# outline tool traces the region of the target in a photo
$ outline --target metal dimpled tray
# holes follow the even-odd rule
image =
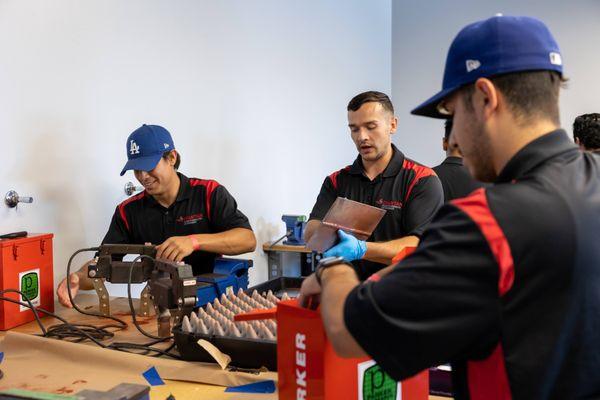
[[[232,360],[230,365],[241,368],[258,368],[265,367],[273,371],[277,369],[277,358],[276,341],[277,329],[275,320],[270,320],[241,322],[233,322],[233,316],[256,309],[266,309],[275,307],[279,300],[295,297],[302,282],[302,278],[277,278],[244,291],[240,290],[236,293],[231,292],[224,294],[213,302],[183,318],[181,323],[173,328],[174,339],[178,350],[184,360],[192,361],[215,362],[208,352],[197,343],[200,339],[207,340],[224,353],[230,356]]]

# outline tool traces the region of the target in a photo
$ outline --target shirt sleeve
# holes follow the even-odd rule
[[[437,212],[444,202],[444,195],[441,183],[437,176],[432,175],[419,180],[413,188],[411,192],[404,210],[403,220],[404,228],[404,232],[407,232],[406,236],[421,236]]]
[[[210,222],[216,232],[222,232],[236,228],[244,228],[252,230],[251,226],[247,217],[239,210],[235,199],[224,186],[219,185],[214,191],[210,200],[211,207],[210,214]]]
[[[337,193],[330,178],[326,177],[323,183],[315,204],[309,216],[309,220],[322,220],[331,206],[337,198]]]
[[[485,239],[473,221],[455,206],[445,205],[425,234],[416,252],[396,265],[395,269],[378,282],[366,282],[356,287],[346,299],[344,309],[345,324],[350,333],[366,352],[395,380],[404,379],[432,366],[474,358],[482,358],[490,352],[499,340],[500,324],[500,303],[498,293],[498,267]]]
[[[117,207],[113,216],[108,230],[103,240],[102,239],[102,244],[129,244],[133,243],[133,239],[121,215],[118,207]]]

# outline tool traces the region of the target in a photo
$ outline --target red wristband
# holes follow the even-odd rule
[[[191,240],[194,251],[196,251],[200,250],[200,244],[198,240],[192,235],[189,235],[190,240]]]

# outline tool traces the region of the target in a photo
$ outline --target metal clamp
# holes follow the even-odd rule
[[[144,187],[136,186],[131,182],[127,182],[124,187],[124,191],[127,196],[130,196],[136,192],[141,191],[143,188]]]
[[[12,208],[16,207],[18,203],[32,203],[34,198],[30,197],[20,197],[16,191],[12,190],[6,193],[5,198],[5,200],[4,198],[5,203],[8,207]]]

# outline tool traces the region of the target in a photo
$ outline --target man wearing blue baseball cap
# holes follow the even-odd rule
[[[238,209],[235,199],[224,187],[214,180],[189,178],[178,172],[181,159],[170,134],[165,128],[157,125],[142,125],[127,138],[126,147],[128,160],[121,172],[122,176],[129,170],[133,170],[136,178],[144,187],[144,191],[126,200],[117,206],[108,231],[102,243],[119,244],[138,244],[151,243],[157,245],[157,257],[177,261],[183,261],[191,265],[195,275],[212,271],[216,255],[236,255],[253,251],[256,245],[256,240],[246,216]],[[93,290],[93,284],[87,276],[87,262],[80,270],[70,275],[70,285],[73,295],[78,289]],[[57,293],[60,302],[70,308],[65,278],[58,286]]]
[[[600,279],[598,235],[600,231],[600,157],[580,151],[559,127],[558,100],[563,71],[560,49],[548,29],[540,20],[527,17],[498,16],[471,24],[462,29],[449,47],[442,90],[414,110],[415,115],[453,119],[453,132],[470,171],[477,179],[495,184],[443,206],[425,232],[415,253],[380,273],[370,281],[360,284],[352,269],[343,263],[327,262],[302,284],[301,302],[319,294],[325,329],[336,351],[345,356],[370,356],[393,378],[399,381],[431,366],[450,362],[453,366],[453,388],[457,399],[600,399],[600,323]]]

